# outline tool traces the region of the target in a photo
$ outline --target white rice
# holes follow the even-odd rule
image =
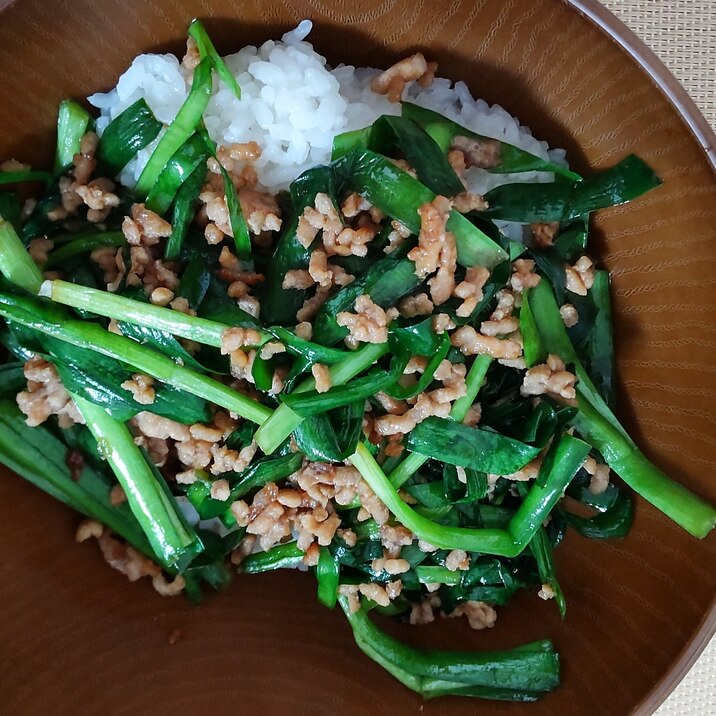
[[[240,101],[223,83],[215,80],[212,96],[205,114],[205,124],[212,139],[221,145],[254,140],[262,147],[262,155],[255,164],[261,185],[272,191],[286,188],[294,178],[310,167],[329,162],[334,135],[367,126],[382,114],[400,114],[400,106],[371,91],[369,82],[380,70],[341,65],[333,70],[305,39],[313,25],[305,20],[278,42],[268,41],[259,48],[250,46],[224,58],[243,91]],[[138,99],[143,98],[158,119],[167,125],[173,120],[187,95],[191,78],[174,55],[143,54],[137,57],[109,93],[91,95],[89,102],[102,111],[96,125],[100,134],[110,121]],[[406,99],[439,112],[478,133],[510,143],[542,158],[564,164],[564,150],[550,150],[547,144],[533,137],[531,131],[501,107],[474,99],[464,83],[438,77],[429,88],[422,88],[415,82],[406,92]],[[525,182],[552,181],[552,174],[532,172],[515,175],[493,174],[474,168],[465,173],[468,189],[483,194],[497,185],[516,181]],[[125,185],[133,186],[157,142],[144,149],[121,173],[120,178]]]

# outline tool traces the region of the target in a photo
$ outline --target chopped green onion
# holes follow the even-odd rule
[[[229,329],[227,325],[203,318],[187,315],[171,309],[124,297],[120,295],[59,280],[42,282],[38,295],[49,298],[54,302],[94,313],[108,318],[148,327],[213,347],[221,347],[223,333]],[[260,332],[262,343],[269,339],[269,334]]]
[[[463,574],[459,571],[453,571],[441,566],[437,566],[419,565],[415,570],[419,581],[423,584],[443,584],[453,586],[458,586],[461,582]]]
[[[156,139],[162,128],[162,123],[157,120],[144,99],[140,98],[112,120],[103,132],[98,152],[98,157],[105,171],[112,176],[116,175],[143,149]]]
[[[143,346],[130,339],[105,330],[95,324],[71,319],[65,314],[58,315],[51,310],[54,306],[37,300],[0,292],[0,315],[10,320],[77,346],[91,350],[121,361],[156,379],[221,406],[257,424],[261,424],[271,416],[272,410],[228,387],[219,381],[178,365],[169,358]]]
[[[124,490],[131,510],[142,527],[152,548],[164,563],[182,570],[203,550],[203,545],[193,529],[188,526],[165,485],[160,482],[162,478],[151,469],[126,426],[110,417],[103,409],[74,394],[73,399],[97,443],[100,454],[107,460]]]
[[[94,251],[95,249],[105,247],[118,247],[126,244],[126,239],[124,235],[121,231],[109,231],[90,234],[67,242],[59,248],[52,251],[48,256],[48,261],[44,264],[43,269],[48,270],[56,267],[60,267],[69,259],[82,254]],[[98,293],[107,293],[103,291]]]
[[[83,514],[99,521],[148,556],[154,556],[144,533],[130,512],[122,506],[113,507],[110,502],[111,484],[87,462],[78,479],[72,476],[65,460],[68,447],[45,426],[31,427],[26,425],[24,416],[18,408],[13,395],[13,400],[0,400],[0,462],[54,498]]]
[[[32,293],[36,293],[42,282],[42,274],[23,245],[12,224],[0,216],[0,272],[7,280]]]
[[[349,181],[353,189],[365,197],[375,206],[391,217],[398,220],[416,235],[420,229],[420,218],[418,212],[420,206],[435,199],[436,195],[417,180],[382,156],[365,149],[344,157],[337,162],[345,162],[351,169]],[[453,209],[445,227],[455,235],[459,263],[468,267],[478,265],[491,269],[508,258],[508,254],[483,232],[457,211]]]
[[[601,452],[610,468],[618,475],[635,491],[695,537],[703,540],[716,525],[716,509],[681,485],[675,482],[653,464],[609,421],[593,407],[587,396],[581,393],[578,386],[579,411],[573,420],[573,424],[584,438]]]
[[[57,139],[55,161],[55,172],[61,172],[72,164],[74,155],[79,153],[81,140],[88,130],[92,120],[88,112],[74,101],[68,100],[63,100],[59,107],[57,125]]]
[[[459,422],[463,421],[474,402],[484,381],[488,369],[492,362],[492,357],[481,355],[476,357],[466,377],[466,395],[455,401],[451,410],[450,418]],[[411,452],[389,475],[389,480],[396,489],[402,486],[428,460],[427,456]]]
[[[450,147],[453,137],[458,136],[472,137],[480,140],[499,141],[476,133],[452,121],[438,113],[423,107],[407,102],[402,102],[402,115],[411,119],[423,127],[442,148],[446,153]],[[552,163],[505,142],[500,142],[499,162],[496,166],[487,168],[487,171],[495,173],[516,173],[532,171],[541,171],[553,173],[564,177],[572,181],[581,181],[581,176],[563,166]]]
[[[553,689],[559,682],[559,661],[550,642],[546,641],[533,643],[510,651],[489,653],[446,651],[435,651],[423,652],[404,645],[381,631],[371,622],[364,608],[353,612],[346,597],[341,596],[338,600],[353,630],[357,645],[371,657],[395,675],[395,669],[411,678],[406,686],[424,694],[426,682],[435,686],[439,680],[441,693],[460,693],[470,696],[470,691],[462,691],[461,687],[478,687],[519,692],[526,692],[534,698],[541,692]]]
[[[278,407],[271,417],[260,427],[255,436],[256,442],[265,454],[269,454],[278,448],[301,423],[304,418],[296,414],[289,406],[284,403]],[[342,360],[329,367],[331,384],[335,386],[341,385],[368,368],[388,351],[388,344],[367,344],[362,348],[355,351]],[[315,381],[311,378],[300,384],[293,393],[311,390],[315,387]]]
[[[251,244],[249,228],[243,213],[238,193],[231,177],[218,158],[216,145],[205,130],[200,129],[200,133],[207,147],[215,157],[222,177],[230,224],[238,257],[242,260],[249,260],[251,256]]]
[[[521,552],[522,548],[517,548],[510,533],[505,529],[465,528],[440,525],[420,515],[403,501],[367,448],[363,443],[359,443],[356,452],[350,458],[351,463],[356,467],[375,494],[395,516],[398,521],[413,532],[418,538],[443,549],[460,549],[504,556],[515,556]]]
[[[33,170],[22,170],[18,171],[0,171],[0,185],[30,182],[42,182],[48,184],[52,181],[52,176],[49,172]]]
[[[318,591],[317,595],[320,602],[329,608],[333,608],[337,601],[340,576],[340,566],[338,561],[332,555],[327,547],[320,547],[318,564],[316,570],[316,575],[318,583]]]
[[[206,162],[201,162],[195,169],[184,181],[177,192],[172,212],[172,234],[168,237],[165,247],[165,260],[175,260],[179,258],[181,250],[196,212],[196,205],[207,174]]]
[[[200,56],[202,60],[207,58],[211,59],[215,70],[220,79],[233,91],[237,99],[241,100],[241,89],[236,79],[227,66],[225,62],[217,52],[207,32],[200,20],[194,19],[191,23],[188,29],[189,36],[193,38],[196,43]]]
[[[289,542],[272,548],[268,551],[251,554],[242,561],[239,567],[239,572],[247,574],[254,574],[281,569],[292,569],[296,568],[303,563],[304,552],[298,548],[296,542]]]
[[[200,123],[211,94],[211,60],[205,59],[195,68],[190,92],[175,118],[169,126],[151,155],[136,184],[135,190],[140,196],[147,196],[154,186],[159,176],[173,155],[189,138],[197,128]]]
[[[147,208],[161,215],[165,214],[170,207],[179,189],[197,168],[205,164],[208,154],[206,145],[199,133],[195,133],[175,152],[164,168],[146,199],[145,204]]]

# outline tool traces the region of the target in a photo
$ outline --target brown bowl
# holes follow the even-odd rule
[[[621,415],[649,457],[690,488],[716,503],[716,177],[711,152],[716,139],[689,99],[654,56],[594,0],[485,0],[441,3],[374,0],[346,3],[293,0],[236,3],[229,0],[24,0],[11,5],[0,17],[0,154],[36,162],[50,160],[57,102],[109,87],[137,53],[148,50],[181,51],[186,24],[194,15],[203,17],[220,50],[227,51],[275,37],[306,16],[317,23],[311,41],[333,62],[385,65],[417,47],[439,62],[442,75],[466,81],[475,94],[503,105],[554,146],[566,146],[577,169],[608,166],[632,150],[648,161],[665,180],[664,187],[631,206],[602,212],[596,221],[597,253],[614,274]],[[227,593],[210,597],[199,609],[180,598],[164,599],[106,567],[95,546],[72,542],[78,517],[18,478],[4,472],[0,485],[0,521],[3,547],[0,586],[0,711],[9,714],[280,714],[534,714],[616,715],[651,713],[693,662],[716,627],[716,538],[698,542],[640,500],[633,532],[625,541],[597,543],[571,535],[557,557],[569,607],[563,623],[553,605],[525,594],[501,611],[498,626],[489,632],[471,632],[455,619],[419,629],[393,628],[413,644],[485,649],[504,648],[549,635],[563,656],[563,687],[531,706],[452,699],[422,703],[357,650],[343,615],[318,606],[311,578],[297,572],[238,579]]]

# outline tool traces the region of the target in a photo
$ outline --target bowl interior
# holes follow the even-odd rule
[[[716,502],[716,278],[716,177],[683,120],[641,68],[604,33],[562,0],[529,0],[422,3],[398,0],[365,0],[347,5],[301,0],[255,2],[130,0],[21,0],[0,16],[0,155],[38,163],[50,159],[57,102],[110,87],[135,55],[148,50],[181,52],[186,25],[193,16],[201,16],[223,52],[277,37],[304,16],[316,21],[311,39],[332,64],[385,65],[417,48],[440,63],[439,75],[466,81],[475,95],[501,104],[554,146],[564,146],[575,168],[606,167],[632,151],[647,160],[664,179],[664,186],[633,205],[602,212],[595,223],[596,253],[613,274],[620,393],[619,413],[652,460],[704,497]],[[475,633],[455,619],[414,630],[390,624],[388,628],[413,644],[455,648],[505,648],[548,635],[563,656],[563,687],[531,707],[447,699],[423,704],[356,649],[343,616],[318,606],[311,577],[298,573],[243,578],[196,609],[182,599],[164,599],[106,567],[94,544],[73,545],[77,517],[15,476],[3,472],[0,487],[4,577],[0,582],[0,689],[8,713],[242,713],[255,707],[264,713],[321,714],[517,714],[627,714],[658,697],[657,684],[687,659],[685,651],[712,628],[716,575],[716,540],[695,541],[641,501],[632,534],[624,541],[597,543],[571,535],[556,555],[569,613],[562,623],[554,605],[525,594],[500,611],[497,629]]]

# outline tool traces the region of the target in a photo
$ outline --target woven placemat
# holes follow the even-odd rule
[[[605,5],[620,18],[656,52],[693,98],[712,127],[716,127],[716,0],[602,0]],[[657,716],[712,716],[716,714],[716,638],[706,650],[695,665],[661,708],[656,712]]]
[[[716,73],[713,68],[716,63],[716,2],[712,0],[602,0],[603,4],[618,16],[650,46],[680,81],[698,105],[711,126],[716,127]]]

